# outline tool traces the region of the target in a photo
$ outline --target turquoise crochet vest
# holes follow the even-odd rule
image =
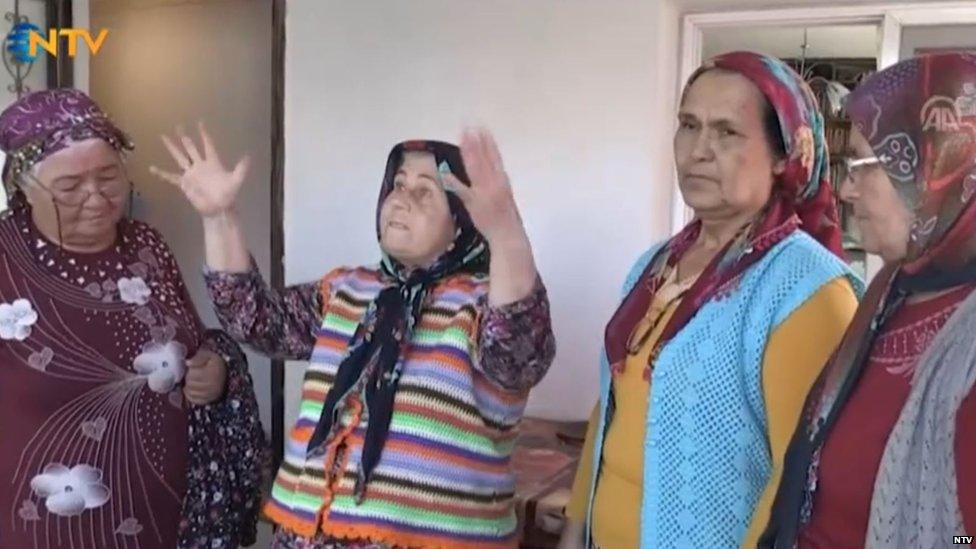
[[[744,272],[737,286],[728,294],[708,301],[673,339],[663,347],[653,368],[644,445],[643,496],[641,507],[640,539],[642,548],[738,548],[747,530],[755,506],[770,476],[771,460],[767,435],[767,422],[761,380],[762,361],[768,339],[777,326],[828,282],[839,277],[847,277],[859,296],[864,284],[843,262],[799,229],[772,248],[763,258]],[[590,539],[593,501],[601,462],[611,379],[605,351],[601,355],[600,421],[595,439],[586,536]],[[647,251],[632,268],[624,287],[624,296],[630,291],[659,246]]]

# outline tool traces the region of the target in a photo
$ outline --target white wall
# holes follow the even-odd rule
[[[529,412],[543,416],[585,418],[596,396],[598,355],[605,323],[614,310],[624,273],[639,253],[667,233],[671,166],[658,160],[668,156],[672,119],[661,115],[673,96],[675,56],[660,60],[661,40],[677,40],[676,30],[662,33],[658,22],[669,6],[646,1],[522,0],[420,0],[374,3],[309,0],[288,2],[286,82],[286,275],[289,282],[315,279],[337,265],[375,262],[379,252],[374,235],[374,208],[386,154],[395,141],[415,137],[455,140],[464,123],[483,123],[495,131],[551,298],[559,350],[553,370],[531,398]],[[289,414],[294,411],[301,369],[289,368]]]
[[[942,25],[938,26],[914,27],[904,27],[902,31],[902,38],[899,58],[904,59],[912,57],[916,54],[916,49],[923,48],[967,48],[976,51],[976,25]]]

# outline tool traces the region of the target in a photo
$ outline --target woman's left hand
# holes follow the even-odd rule
[[[224,392],[227,375],[226,363],[222,357],[209,349],[201,348],[196,355],[186,361],[187,371],[183,392],[188,401],[195,405],[206,405],[220,399]]]
[[[463,161],[471,186],[464,185],[452,174],[443,174],[446,189],[458,196],[471,216],[472,222],[489,243],[499,239],[521,238],[525,234],[507,174],[506,175],[499,150],[490,132],[485,129],[466,130],[462,136],[460,147]]]

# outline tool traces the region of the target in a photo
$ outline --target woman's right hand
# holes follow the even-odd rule
[[[219,217],[233,209],[240,189],[247,175],[250,163],[249,157],[245,156],[239,160],[232,170],[228,170],[222,162],[210,136],[201,121],[198,128],[203,146],[202,154],[192,139],[183,132],[182,128],[177,127],[175,139],[163,134],[162,141],[182,173],[176,173],[162,170],[154,166],[149,167],[151,173],[172,184],[179,187],[189,201],[202,217],[207,218]]]

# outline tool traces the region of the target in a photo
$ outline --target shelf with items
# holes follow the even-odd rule
[[[851,157],[849,144],[852,124],[843,111],[843,98],[849,90],[854,89],[864,78],[876,71],[876,60],[871,58],[838,58],[834,59],[818,58],[783,59],[804,76],[815,96],[824,119],[824,133],[829,156],[830,179],[837,198],[837,210],[842,233],[842,245],[850,265],[863,278],[867,279],[867,255],[863,247],[860,234],[854,219],[853,208],[839,199],[845,161]]]
[[[847,118],[831,117],[825,117],[825,134],[826,144],[833,165],[835,160],[842,160],[847,157],[849,150],[849,143],[851,126],[851,122]]]

